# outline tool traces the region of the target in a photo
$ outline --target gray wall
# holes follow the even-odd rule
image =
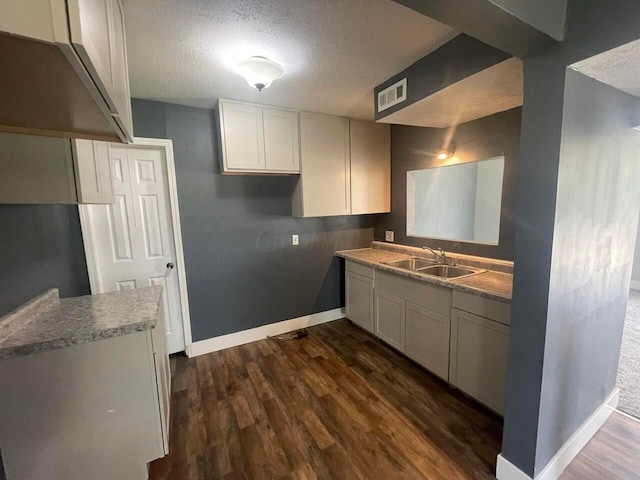
[[[541,471],[560,446],[606,397],[617,362],[613,360],[620,346],[618,317],[627,300],[602,277],[611,273],[622,282],[630,276],[631,252],[625,247],[629,242],[616,235],[625,245],[618,256],[611,255],[613,244],[596,246],[592,229],[601,226],[610,233],[612,218],[594,212],[591,201],[573,207],[582,219],[593,217],[595,223],[589,228],[588,219],[570,249],[562,237],[570,226],[557,224],[556,199],[561,219],[569,212],[567,198],[574,186],[564,180],[578,150],[588,154],[587,174],[594,183],[592,157],[596,154],[602,172],[615,177],[621,170],[606,171],[606,166],[619,162],[625,145],[616,146],[612,152],[601,149],[607,142],[600,134],[622,126],[632,102],[620,106],[620,97],[609,89],[574,78],[567,87],[580,89],[587,113],[576,108],[572,92],[567,97],[567,122],[578,121],[576,115],[582,114],[583,129],[592,135],[581,134],[569,123],[563,126],[567,66],[640,37],[640,25],[637,21],[638,3],[634,0],[569,0],[566,41],[524,59],[524,99],[520,155],[516,183],[517,199],[515,245],[515,264],[506,413],[502,453],[507,459],[532,477]],[[603,332],[604,308],[612,310],[611,330],[596,346],[593,342]],[[631,201],[624,207],[634,219],[624,220],[626,230],[637,221],[638,205]],[[611,298],[591,294],[604,285]],[[582,393],[579,399],[563,388],[565,384]],[[613,198],[608,190],[598,192],[592,189],[590,194]],[[579,364],[593,365],[600,362],[591,372],[581,368]],[[594,152],[583,150],[580,144],[593,146]],[[545,365],[560,366],[559,370],[552,372]],[[575,194],[586,195],[582,187]],[[552,269],[552,253],[557,256]],[[561,138],[564,131],[568,134],[566,141]],[[570,274],[576,276],[567,284]],[[559,231],[554,240],[555,226]]]
[[[193,338],[196,341],[339,307],[344,305],[342,265],[334,255],[336,250],[369,246],[374,234],[374,216],[298,219],[291,217],[291,197],[295,176],[223,176],[219,174],[214,111],[134,99],[133,104],[134,129],[137,136],[173,139]],[[291,247],[291,236],[294,232],[300,235],[300,247]]]
[[[553,247],[551,264],[550,287],[538,436],[537,464],[545,464],[615,388],[621,340],[625,317],[640,203],[640,166],[637,161],[640,150],[640,135],[631,129],[629,120],[640,108],[639,100],[569,69],[567,75]]]
[[[0,277],[0,317],[49,288],[59,288],[62,297],[90,294],[90,290],[77,207],[61,205],[0,205],[0,263],[2,270]]]
[[[567,0],[490,0],[493,3],[536,28],[549,35],[557,40],[562,40],[564,36],[564,30],[566,14]]]
[[[636,233],[635,242],[635,249],[633,265],[632,274],[632,280],[640,283],[640,222],[638,229]]]
[[[383,239],[384,230],[394,230],[396,243],[415,246],[428,245],[435,248],[440,247],[448,251],[509,260],[513,260],[514,234],[515,187],[514,178],[518,161],[521,109],[517,108],[450,128],[442,129],[392,125],[392,143],[392,189],[391,214],[379,217],[378,230]],[[442,165],[446,162],[435,158],[441,141],[450,138],[458,144],[455,154],[461,163],[505,155],[505,164],[499,246],[494,246],[410,237],[406,237],[406,183],[407,171],[422,169]]]

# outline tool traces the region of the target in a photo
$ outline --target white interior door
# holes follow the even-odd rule
[[[115,203],[111,205],[89,205],[89,217],[93,234],[99,288],[100,293],[158,285],[163,285],[166,317],[168,353],[174,353],[185,349],[180,291],[177,271],[175,267],[177,263],[169,192],[167,162],[164,149],[160,148],[110,144],[110,156]]]

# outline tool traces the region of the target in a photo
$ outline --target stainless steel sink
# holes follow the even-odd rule
[[[385,264],[391,266],[407,270],[415,271],[429,267],[435,266],[437,264],[435,262],[427,260],[420,258],[414,257],[412,258],[385,262]]]
[[[417,269],[419,273],[431,275],[447,279],[459,278],[475,274],[480,272],[480,270],[465,268],[467,267],[461,267],[446,265],[431,265],[433,266]]]

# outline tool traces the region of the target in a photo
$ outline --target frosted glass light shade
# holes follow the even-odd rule
[[[258,56],[252,56],[238,63],[236,71],[246,79],[248,84],[260,91],[265,88],[269,87],[274,80],[283,76],[285,71],[281,65],[264,57]]]

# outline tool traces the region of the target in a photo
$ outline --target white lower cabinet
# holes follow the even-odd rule
[[[450,367],[450,383],[499,414],[504,415],[504,410],[508,364],[509,333],[510,327],[492,320],[477,315],[452,308],[451,330]]]
[[[367,275],[367,267],[362,267],[359,271],[356,267],[360,266],[356,264],[349,269],[349,264],[345,273],[346,309],[346,316],[355,323],[368,331],[373,332],[374,311],[373,280],[373,269],[369,268],[370,276]]]
[[[448,381],[449,369],[449,344],[451,320],[449,316],[441,314],[407,301],[406,308],[406,330],[405,353],[418,363],[443,379]]]
[[[404,352],[405,339],[406,304],[405,300],[392,294],[375,290],[375,334],[383,340],[400,351]]]
[[[492,410],[503,415],[506,389],[511,304],[412,279],[399,275],[347,261],[345,276],[347,317],[355,323],[372,332],[381,339],[439,377]]]
[[[425,367],[446,379],[448,360],[442,362],[442,358],[448,357],[449,341],[448,328],[451,303],[451,290],[387,272],[376,270],[374,277],[374,298],[375,334],[383,340],[412,358]]]
[[[2,456],[7,480],[72,480],[81,479],[118,480],[147,478],[147,463],[168,454],[169,414],[171,383],[163,307],[161,300],[155,328],[44,352],[0,361],[0,432],[2,441]]]

